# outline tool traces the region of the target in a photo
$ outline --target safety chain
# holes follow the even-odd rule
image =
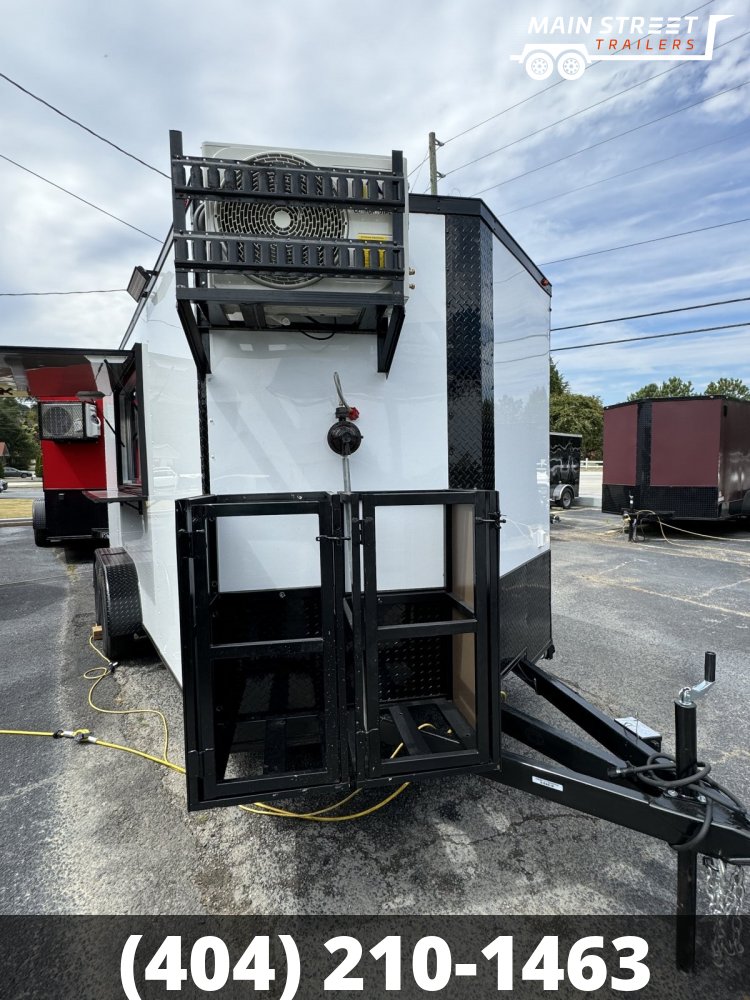
[[[741,918],[745,895],[745,867],[734,864],[727,864],[722,860],[704,856],[702,860],[706,871],[706,886],[709,899],[708,914],[724,918],[714,921],[714,931],[711,949],[714,964],[720,968],[726,959],[742,955],[745,949],[742,943],[742,923]]]

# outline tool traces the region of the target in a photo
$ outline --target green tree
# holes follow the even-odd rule
[[[627,397],[627,401],[659,397],[683,397],[695,395],[692,381],[685,381],[676,375],[662,382],[660,386],[655,383],[649,383]]]
[[[552,431],[582,434],[582,454],[597,459],[601,458],[603,443],[603,401],[597,396],[589,396],[567,392],[552,396],[550,400],[550,427]]]
[[[550,358],[550,396],[561,395],[569,392],[570,390],[568,381],[561,374],[554,360]]]
[[[721,395],[736,399],[746,400],[750,400],[750,389],[740,378],[734,378],[722,377],[717,380],[711,382],[706,386],[705,395]]]
[[[39,449],[33,424],[30,420],[28,408],[24,406],[13,397],[0,399],[0,440],[6,443],[14,465],[25,470],[35,459]]]

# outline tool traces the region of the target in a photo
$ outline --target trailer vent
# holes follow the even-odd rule
[[[347,212],[334,206],[318,204],[286,203],[234,199],[218,203],[215,215],[216,228],[221,232],[258,237],[268,237],[275,240],[300,239],[308,241],[345,239],[348,233]],[[249,174],[252,189],[258,191],[265,189],[271,193],[292,195],[295,175],[279,173],[277,169],[266,171],[260,169]],[[302,287],[317,283],[323,275],[297,275],[274,272],[263,274],[256,272],[252,276],[255,280],[270,287]],[[267,167],[313,168],[313,163],[289,154],[271,152],[248,158],[247,163],[252,166]],[[303,248],[303,264],[323,265],[323,247]],[[285,247],[275,243],[269,248],[272,260],[291,264],[291,246]],[[238,246],[238,259],[252,265],[261,262],[257,245],[250,260],[246,260],[244,244]],[[242,183],[242,174],[237,170],[234,182],[239,189]]]
[[[95,404],[78,402],[56,402],[54,403],[40,403],[40,435],[43,440],[62,441],[83,441],[97,439],[102,431]]]

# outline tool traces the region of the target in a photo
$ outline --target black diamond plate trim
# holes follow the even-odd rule
[[[720,516],[718,487],[673,487],[639,486],[633,487],[605,484],[602,493],[602,511],[620,514],[624,510],[645,510],[668,515],[673,519],[717,520]],[[633,495],[633,503],[631,508],[630,499]]]
[[[551,561],[550,552],[546,551],[500,578],[500,656],[502,665],[522,655],[532,661],[537,660],[546,650],[551,642]]]
[[[229,593],[219,594],[214,603],[211,622],[211,639],[214,644],[268,641],[286,639],[314,638],[322,635],[320,607],[320,592],[316,589],[306,589],[299,591],[268,591]]]
[[[494,489],[494,410],[492,256],[492,233],[479,218],[446,215],[446,278],[449,486],[455,489]]]
[[[620,514],[625,510],[630,508],[630,497],[635,495],[638,491],[635,487],[611,484],[604,484],[602,488],[602,512]],[[634,501],[632,509],[637,509]]]
[[[652,424],[652,403],[649,401],[639,402],[637,420],[637,484],[642,487],[650,486]]]
[[[391,643],[384,643],[379,646],[379,696],[382,703],[405,699],[448,696],[448,671],[450,648],[443,637],[427,638],[403,640]]]
[[[210,473],[208,427],[206,383],[205,375],[199,374],[197,380],[197,388],[199,419],[199,440],[201,467],[202,487],[203,494],[207,496],[210,492]]]

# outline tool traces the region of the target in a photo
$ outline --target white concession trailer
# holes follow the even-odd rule
[[[406,773],[500,768],[499,679],[513,664],[551,654],[548,482],[549,283],[480,200],[408,196],[402,155],[368,156],[206,143],[199,158],[182,155],[180,134],[172,133],[175,226],[153,270],[135,269],[132,285],[139,304],[120,348],[129,353],[112,400],[118,435],[109,489],[93,495],[109,503],[110,549],[96,553],[97,608],[108,654],[117,654],[123,638],[143,629],[185,690],[190,807],[237,802],[304,788],[387,783]],[[410,751],[390,759],[400,742]]]
[[[179,131],[171,134],[173,228],[153,268],[136,267],[128,287],[138,306],[118,351],[0,348],[0,386],[20,392],[51,367],[59,395],[102,407],[107,489],[85,491],[88,498],[108,505],[110,547],[96,550],[94,564],[96,614],[108,657],[123,657],[133,636],[146,634],[183,689],[188,808],[199,809],[326,791],[347,792],[433,776],[472,772],[664,840],[678,851],[678,962],[689,968],[695,955],[696,854],[745,863],[750,856],[750,825],[745,807],[698,763],[695,704],[715,678],[715,654],[705,653],[705,681],[681,691],[675,703],[675,757],[662,753],[659,735],[635,719],[611,719],[539,664],[552,656],[549,513],[549,282],[483,203],[473,199],[409,195],[403,155],[377,156],[207,143],[198,157],[184,154]],[[511,672],[581,729],[585,740],[530,715],[502,698]],[[535,751],[531,757],[508,747],[506,736]]]

